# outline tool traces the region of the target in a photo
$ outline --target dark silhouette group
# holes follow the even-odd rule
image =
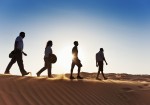
[[[15,62],[17,61],[17,63],[19,67],[20,71],[22,75],[23,76],[27,75],[31,72],[28,72],[24,69],[23,58],[22,56],[24,55],[27,56],[27,55],[28,54],[24,53],[23,48],[24,45],[23,40],[25,37],[25,32],[20,32],[20,35],[16,38],[14,46],[14,50],[9,54],[9,56],[11,59],[11,60],[8,65],[4,73],[5,74],[10,74],[10,69]],[[54,43],[50,40],[49,40],[46,45],[45,49],[44,62],[45,62],[44,67],[39,70],[39,71],[36,73],[38,78],[42,72],[47,69],[48,71],[48,76],[49,78],[53,78],[51,71],[52,69],[52,63],[50,59],[50,55],[51,57],[53,54],[52,48],[51,48],[53,44]],[[78,57],[78,45],[79,45],[78,41],[74,41],[74,47],[72,49],[72,53],[73,57],[71,67],[70,79],[75,79],[75,77],[73,75],[73,70],[76,64],[77,68],[78,67],[77,79],[83,79],[82,75],[81,77],[80,74],[80,73],[82,65],[80,59]],[[100,48],[100,50],[97,54],[96,52],[96,67],[100,67],[98,69],[98,71],[96,79],[99,80],[100,80],[99,78],[100,70],[105,81],[107,79],[104,75],[103,70],[103,62],[104,60],[107,66],[107,63],[105,59],[104,55],[103,51],[104,52],[103,48]]]

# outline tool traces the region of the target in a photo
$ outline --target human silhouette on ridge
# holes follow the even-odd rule
[[[102,75],[105,80],[107,79],[104,74],[103,71],[103,61],[105,61],[106,65],[108,65],[105,59],[104,55],[103,51],[104,52],[103,48],[100,48],[100,50],[97,54],[96,52],[96,67],[100,67],[98,69],[98,71],[96,79],[99,80],[100,80],[98,76],[99,76],[101,70]]]
[[[79,46],[78,41],[74,41],[74,46],[72,50],[73,60],[72,58],[71,70],[70,79],[75,79],[73,76],[73,70],[75,65],[79,66],[78,67],[78,70],[77,79],[82,79],[84,78],[80,76],[80,71],[82,66],[81,62],[78,57],[78,46],[77,48],[78,44]]]
[[[48,77],[51,78],[53,77],[51,73],[52,63],[50,61],[49,57],[53,54],[52,50],[51,46],[52,48],[53,42],[51,40],[47,42],[45,49],[45,53],[44,60],[45,64],[43,68],[42,68],[36,73],[38,78],[42,72],[47,69],[48,69]]]
[[[14,46],[13,54],[13,58],[12,56],[11,60],[8,65],[4,73],[5,74],[9,74],[10,73],[10,69],[15,62],[17,61],[20,71],[22,75],[23,76],[27,75],[30,73],[25,71],[27,70],[24,69],[23,59],[22,55],[23,53],[26,57],[27,55],[27,54],[23,52],[24,43],[23,42],[23,38],[25,37],[25,33],[24,32],[20,32],[20,35],[16,38]]]

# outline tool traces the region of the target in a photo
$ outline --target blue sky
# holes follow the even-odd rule
[[[148,0],[1,0],[0,3],[0,30],[0,43],[1,47],[0,51],[1,55],[0,66],[0,73],[4,72],[6,67],[10,60],[8,57],[9,52],[13,49],[14,39],[18,36],[20,31],[24,31],[26,34],[24,41],[25,46],[24,51],[29,55],[26,57],[24,57],[24,63],[26,71],[32,71],[34,75],[43,65],[43,61],[44,51],[45,45],[48,40],[52,40],[54,44],[53,48],[53,52],[57,55],[58,59],[57,63],[53,65],[53,73],[65,73],[70,72],[71,54],[71,50],[73,46],[73,41],[79,41],[79,56],[84,66],[83,65],[82,72],[97,72],[97,68],[95,66],[95,55],[99,50],[100,47],[103,47],[105,51],[104,53],[109,65],[104,68],[106,72],[122,73],[143,74],[150,74],[149,68],[150,50],[148,46],[150,43],[150,29],[150,1]],[[13,74],[20,74],[17,64],[12,67],[11,72]],[[76,72],[77,67],[73,72]],[[44,74],[48,73],[45,70]]]

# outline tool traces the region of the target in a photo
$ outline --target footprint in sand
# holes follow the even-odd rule
[[[150,85],[148,84],[143,84],[143,86],[147,86],[146,87]]]
[[[136,86],[139,88],[149,87],[149,84],[144,84],[141,86]]]
[[[127,92],[134,91],[133,89],[128,87],[126,87],[122,88],[122,89]]]
[[[139,88],[143,88],[143,86],[136,86]]]

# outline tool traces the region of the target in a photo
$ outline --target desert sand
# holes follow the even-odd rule
[[[119,74],[111,73],[107,74],[108,80],[95,80],[96,74],[97,73],[82,73],[82,76],[86,78],[82,80],[76,80],[78,79],[72,80],[68,79],[69,75],[70,74],[60,75],[54,75],[54,78],[47,78],[44,76],[40,77],[36,77],[26,76],[24,77],[12,75],[6,75],[0,74],[0,105],[150,105],[150,75],[139,75],[123,74]]]

